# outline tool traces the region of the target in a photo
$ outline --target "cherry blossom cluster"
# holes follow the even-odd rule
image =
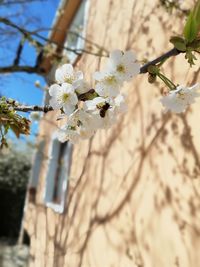
[[[166,95],[162,97],[161,102],[165,108],[165,112],[170,111],[177,113],[180,113],[185,111],[189,105],[195,102],[195,98],[200,96],[199,89],[200,91],[200,84],[198,83],[190,87],[186,87],[182,85],[177,86],[174,90],[172,90]]]
[[[85,80],[82,71],[74,71],[72,64],[65,64],[58,68],[55,73],[55,77],[56,83],[50,86],[49,93],[51,97],[50,101],[50,105],[55,109],[61,110],[64,118],[66,117],[67,123],[58,130],[57,137],[62,142],[69,140],[74,143],[75,143],[81,139],[88,139],[99,129],[107,129],[115,123],[118,115],[126,110],[125,96],[120,92],[124,82],[130,81],[135,76],[140,73],[140,66],[136,61],[135,54],[131,51],[123,52],[119,50],[116,50],[111,53],[105,70],[93,73],[94,83],[93,89],[90,84]],[[189,105],[195,102],[195,98],[200,96],[199,92],[200,87],[199,83],[190,87],[186,87],[181,85],[176,86],[168,79],[163,75],[162,79],[166,79],[165,83],[169,85],[170,91],[161,98],[161,104],[165,107],[165,111],[171,111],[177,113],[184,112]]]
[[[67,118],[67,123],[60,128],[57,135],[59,141],[64,142],[68,140],[74,143],[81,139],[85,139],[89,138],[99,129],[106,129],[113,125],[116,120],[118,115],[126,110],[125,97],[120,92],[124,82],[131,80],[136,75],[140,73],[140,66],[136,61],[136,57],[132,51],[123,52],[119,50],[115,50],[110,55],[107,66],[104,71],[94,73],[93,77],[95,81],[94,90],[87,81],[86,81],[82,72],[74,70],[72,65],[68,64],[64,64],[56,70],[55,77],[56,83],[50,86],[49,93],[51,97],[50,104],[54,109],[60,109],[65,117]]]

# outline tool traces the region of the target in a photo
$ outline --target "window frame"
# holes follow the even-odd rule
[[[81,8],[81,5],[85,4],[83,13],[84,14],[83,23],[83,29],[80,35],[82,36],[80,38],[79,36],[76,46],[72,49],[83,50],[85,47],[86,29],[88,19],[89,11],[89,0],[83,0],[78,9],[76,13],[69,26],[68,30],[70,31],[70,29],[72,26],[74,22],[74,20],[76,20],[77,15]],[[69,64],[75,64],[79,55],[76,54],[72,52],[68,51],[67,50],[66,55],[69,55],[71,52],[73,56],[73,59],[69,61]],[[64,46],[68,47],[67,39],[68,37],[68,33],[67,35],[64,42]],[[70,60],[70,57],[69,58]]]
[[[44,157],[43,151],[45,146],[45,140],[43,139],[39,141],[37,150],[35,151],[33,159],[33,165],[31,169],[31,172],[28,184],[28,198],[29,202],[35,203],[36,194],[37,190],[38,183],[41,169],[42,162]]]
[[[60,142],[59,142],[57,138],[54,133],[51,140],[51,144],[49,150],[47,168],[45,183],[44,198],[44,202],[47,207],[52,208],[55,212],[62,213],[64,212],[65,206],[66,195],[67,193],[68,181],[70,173],[71,161],[73,146],[70,142],[67,142],[67,146],[63,149],[65,150],[63,154],[63,160],[65,164],[61,166],[59,166],[59,162],[58,162],[62,145],[64,144]],[[61,183],[60,187],[60,203],[56,203],[53,198],[54,198],[55,186],[55,179],[58,172],[60,179],[59,177],[58,183]],[[60,168],[59,172],[58,168]]]

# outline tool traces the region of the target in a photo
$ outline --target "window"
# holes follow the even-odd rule
[[[86,25],[88,15],[89,5],[89,0],[82,0],[82,1],[70,25],[66,30],[67,34],[67,36],[64,43],[60,44],[70,48],[79,51],[80,54],[83,48],[84,50],[85,45]],[[77,54],[74,53],[74,52],[63,49],[63,57],[67,58],[70,64],[74,64],[77,58]],[[52,84],[52,81],[54,81],[55,72],[58,65],[54,65],[49,73],[46,77],[47,84]],[[48,91],[47,89],[44,93],[44,97],[43,101],[44,105],[49,105],[50,96]]]
[[[65,43],[65,46],[70,48],[73,49],[80,50],[84,49],[85,42],[84,40],[86,32],[86,25],[88,9],[89,1],[87,0],[83,0],[68,30],[68,32]],[[66,51],[65,49],[64,54],[65,55],[66,55],[70,63],[72,64],[76,61],[77,55],[74,53],[70,51]]]
[[[70,168],[72,150],[72,146],[69,142],[61,143],[55,138],[53,138],[52,143],[50,150],[49,156],[48,169],[46,179],[45,193],[44,200],[47,206],[50,207],[56,211],[62,213],[64,210],[64,206],[67,187],[67,184]]]
[[[45,144],[45,141],[43,140],[42,139],[39,143],[38,148],[36,152],[34,157],[33,164],[31,172],[31,174],[28,186],[28,193],[29,191],[28,197],[30,202],[34,203],[35,201],[36,192],[38,183],[39,175],[41,169],[41,165],[43,158],[43,152]]]

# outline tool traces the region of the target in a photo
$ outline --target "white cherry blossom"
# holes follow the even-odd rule
[[[119,50],[114,50],[116,51],[111,52],[109,60],[109,62],[107,70],[116,76],[118,80],[124,81],[128,81],[140,72],[140,65],[136,62],[136,58],[134,53],[131,51],[129,51],[123,52]]]
[[[68,125],[64,125],[66,126],[62,126],[57,132],[57,137],[59,141],[63,143],[63,142],[70,141],[73,143],[77,143],[79,140],[79,136],[78,132],[77,132],[75,127],[71,127]]]
[[[124,96],[119,92],[124,81],[128,81],[135,75],[139,73],[140,67],[136,60],[135,55],[130,51],[124,53],[119,50],[117,50],[111,53],[108,66],[106,70],[101,72],[95,72],[93,76],[95,80],[95,93],[87,94],[82,97],[79,96],[88,92],[91,88],[87,82],[83,78],[82,72],[75,72],[72,65],[66,64],[57,69],[55,76],[57,83],[51,86],[48,93],[51,95],[50,104],[54,109],[60,109],[62,108],[65,113],[65,118],[67,114],[67,123],[58,130],[57,137],[61,142],[70,141],[73,143],[77,143],[80,139],[87,139],[94,135],[98,129],[106,129],[112,126],[116,120],[118,115],[127,109]]]
[[[80,140],[78,139],[87,139],[91,137],[95,133],[95,129],[93,127],[94,125],[91,120],[92,119],[92,115],[77,109],[76,111],[69,116],[68,120],[66,125],[61,128],[58,132],[58,136],[59,141],[64,142],[68,140],[69,140],[74,143],[76,143]]]
[[[68,119],[68,124],[71,125],[81,127],[85,129],[88,129],[89,131],[93,131],[93,132],[99,128],[98,121],[98,120],[97,116],[96,116],[90,112],[88,112],[82,109],[78,109],[70,115]]]
[[[113,100],[109,98],[97,97],[92,100],[85,101],[84,106],[85,111],[93,115],[95,119],[96,124],[97,124],[99,129],[104,128],[106,129],[107,128],[111,126],[112,126],[116,119],[116,115],[114,111],[114,106],[111,105],[112,101]]]
[[[56,80],[59,84],[66,83],[74,85],[75,82],[83,79],[83,73],[80,71],[74,71],[73,66],[70,64],[64,64],[56,70],[55,75]]]
[[[95,91],[100,95],[98,96],[110,97],[114,97],[118,95],[119,93],[120,88],[122,84],[122,81],[118,79],[117,78],[115,75],[109,72],[95,72],[93,76],[96,82],[95,89]]]
[[[199,83],[195,85],[194,85],[191,87],[186,87],[181,85],[179,86],[174,90],[170,91],[167,95],[162,97],[161,102],[165,108],[165,112],[170,111],[177,113],[179,113],[184,112],[189,105],[195,102],[195,98],[200,96],[199,89],[200,89],[200,85]]]
[[[49,89],[49,93],[51,97],[50,101],[50,105],[55,109],[59,109],[62,108],[66,115],[70,115],[74,110],[77,103],[78,103],[78,99],[76,93],[75,95],[74,88],[69,84],[65,83],[61,85],[62,86],[56,84],[52,85]]]
[[[108,103],[112,100],[109,98],[97,97],[91,100],[88,100],[84,102],[84,110],[87,111],[93,111],[97,110],[97,106],[104,105],[107,101]]]
[[[86,81],[82,80],[77,80],[79,81],[75,81],[73,84],[73,86],[77,94],[78,92],[79,96],[81,94],[83,94],[87,92],[91,89],[89,85]]]
[[[114,105],[113,103],[115,110],[116,114],[118,114],[123,113],[127,111],[127,106],[124,95],[120,94],[114,99]]]

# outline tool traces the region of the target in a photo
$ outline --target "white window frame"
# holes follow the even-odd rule
[[[31,173],[28,186],[30,188],[37,188],[39,177],[40,172],[41,168],[41,164],[43,160],[43,152],[45,144],[45,140],[41,140],[39,143],[38,148],[35,153],[34,157],[33,164],[31,171]]]
[[[86,36],[86,27],[88,18],[89,10],[89,0],[83,0],[80,5],[69,27],[69,32],[75,20],[76,20],[78,15],[79,15],[79,11],[81,7],[81,5],[84,5],[84,8],[83,29],[80,35],[82,36],[78,38],[78,42],[77,42],[75,47],[71,47],[74,49],[80,50],[84,49],[85,45],[85,39],[84,39]],[[70,61],[69,63],[73,65],[76,62],[78,55],[75,54],[75,53],[68,51],[66,51],[67,58],[68,56]],[[68,36],[66,37],[65,46],[68,47],[68,43],[67,40]],[[70,45],[69,46],[70,48]]]
[[[58,140],[54,134],[51,141],[51,145],[49,150],[49,154],[48,167],[47,171],[45,184],[44,199],[46,206],[52,208],[55,212],[62,213],[64,212],[66,196],[68,180],[70,169],[71,162],[72,150],[73,147],[71,143],[67,143],[66,151],[64,151],[64,155],[63,160],[66,163],[61,167],[60,176],[61,174],[61,178],[58,180],[61,181],[60,193],[60,197],[61,199],[59,204],[55,203],[53,199],[53,195],[55,184],[55,177],[58,166],[58,161],[60,149],[62,145]]]

